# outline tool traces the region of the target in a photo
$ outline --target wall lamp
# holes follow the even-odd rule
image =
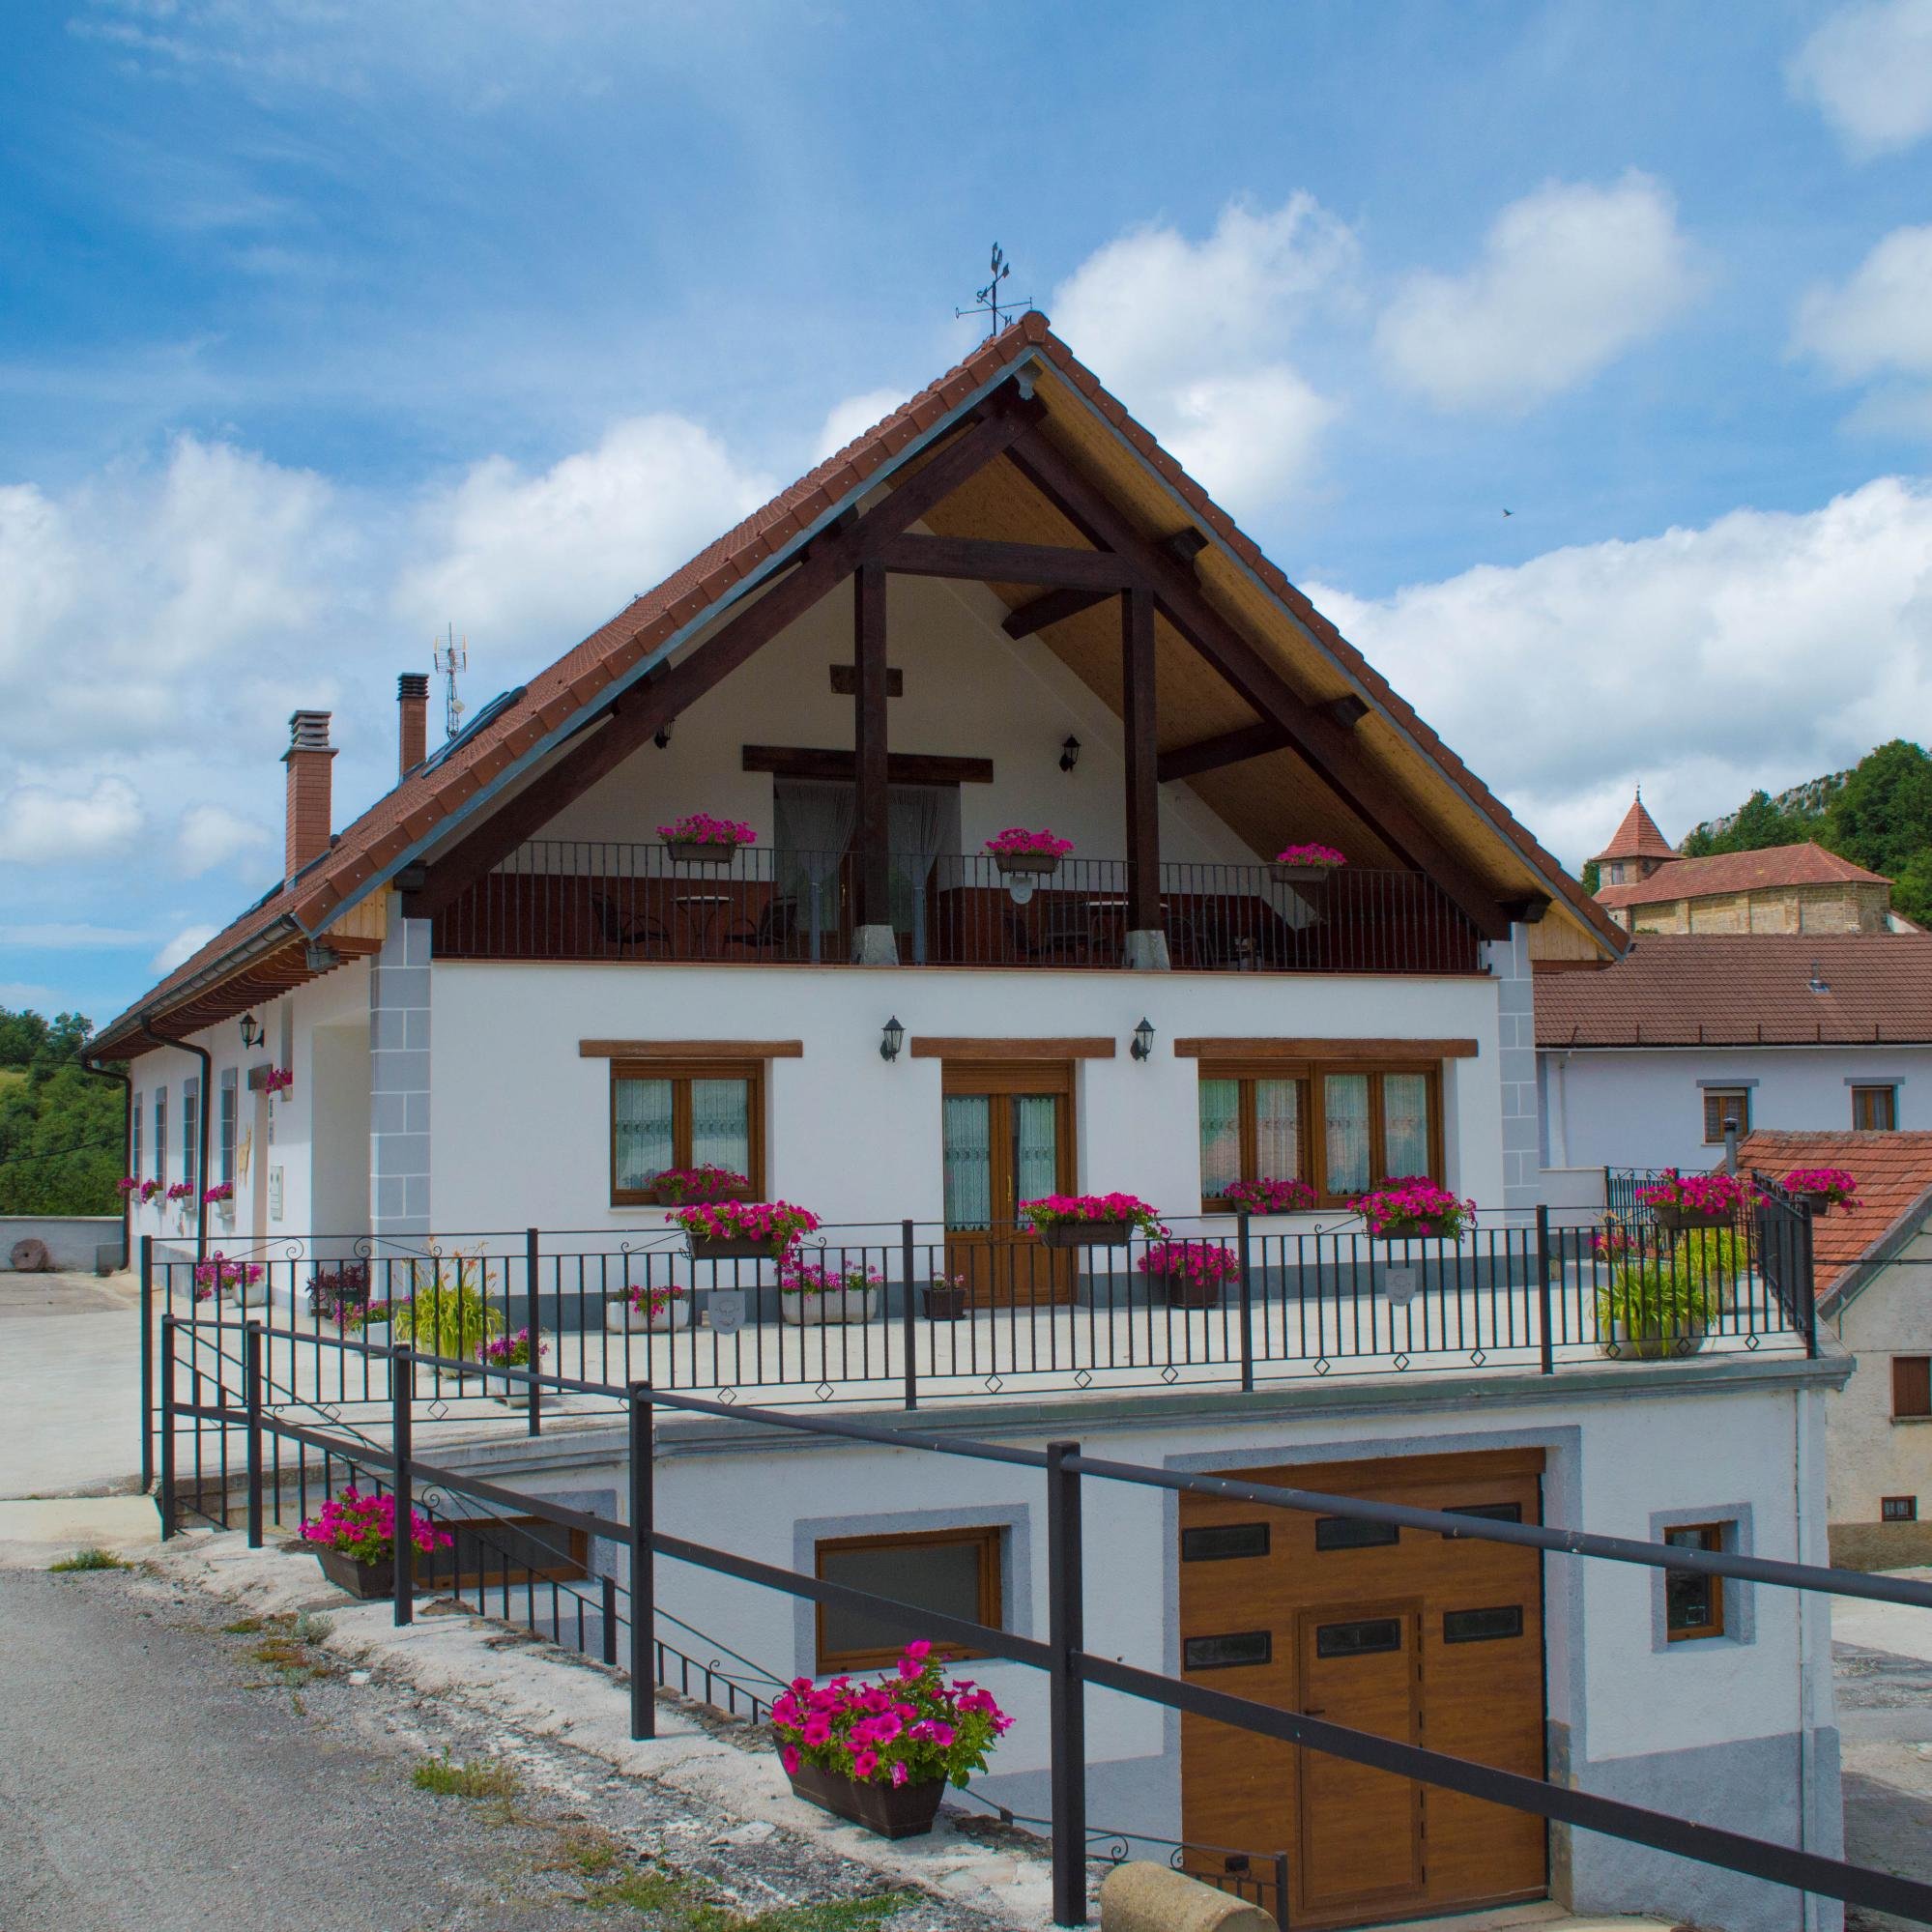
[[[265,1030],[252,1013],[245,1013],[240,1018],[239,1028],[244,1049],[253,1049],[265,1038]]]
[[[658,750],[667,749],[671,744],[676,718],[668,720],[657,729],[653,735],[653,743]]]
[[[1076,736],[1069,735],[1062,743],[1059,761],[1059,767],[1063,773],[1071,773],[1078,764],[1081,749],[1081,741]]]
[[[880,1058],[888,1062],[895,1060],[900,1054],[905,1040],[905,1028],[895,1016],[887,1021],[882,1029],[879,1048]]]
[[[1154,1029],[1148,1020],[1144,1018],[1134,1030],[1130,1053],[1134,1060],[1143,1062],[1150,1058],[1153,1049]]]

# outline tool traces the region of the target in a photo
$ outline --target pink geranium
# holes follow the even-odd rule
[[[1370,1235],[1456,1239],[1475,1219],[1475,1202],[1460,1199],[1426,1176],[1395,1177],[1355,1200]]]
[[[787,1201],[758,1202],[727,1200],[692,1204],[673,1210],[668,1218],[695,1239],[756,1241],[778,1258],[793,1249],[804,1234],[816,1230],[820,1225],[817,1215]]]
[[[1138,1264],[1147,1275],[1181,1280],[1201,1287],[1238,1281],[1242,1273],[1239,1257],[1233,1251],[1215,1241],[1167,1239],[1152,1243]]]
[[[1030,830],[1020,827],[1009,827],[985,842],[985,850],[996,856],[1032,856],[1061,858],[1072,852],[1075,842],[1057,836],[1048,829]]]
[[[1737,1215],[1745,1206],[1750,1195],[1745,1184],[1733,1175],[1719,1171],[1683,1175],[1675,1168],[1666,1168],[1653,1185],[1637,1190],[1635,1197],[1639,1203],[1654,1208],[1663,1207],[1702,1214]]]
[[[1263,1178],[1254,1180],[1239,1180],[1226,1184],[1222,1197],[1232,1205],[1253,1214],[1277,1214],[1308,1211],[1317,1204],[1317,1196],[1312,1185],[1303,1180]]]
[[[668,843],[709,845],[731,848],[755,845],[756,834],[748,823],[718,818],[703,811],[681,816],[671,823],[657,826],[658,835]]]
[[[1787,1192],[1821,1197],[1828,1207],[1837,1205],[1857,1207],[1857,1180],[1849,1171],[1831,1168],[1795,1168],[1785,1175],[1783,1184]]]
[[[1345,855],[1340,850],[1313,842],[1285,846],[1276,856],[1275,863],[1286,865],[1312,866],[1329,869],[1344,866],[1347,862]]]
[[[396,1505],[393,1495],[364,1495],[352,1485],[339,1496],[326,1501],[316,1516],[303,1521],[299,1537],[307,1543],[332,1548],[367,1564],[393,1557],[396,1532]],[[452,1546],[452,1535],[435,1527],[430,1518],[412,1510],[410,1516],[410,1537],[416,1548],[425,1554]]]
[[[1055,1225],[1126,1223],[1155,1236],[1165,1232],[1152,1207],[1133,1195],[1117,1192],[1101,1195],[1053,1195],[1021,1202],[1019,1212],[1036,1227]]]

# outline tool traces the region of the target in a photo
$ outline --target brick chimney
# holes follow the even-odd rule
[[[399,710],[399,776],[406,774],[426,756],[426,714],[429,679],[426,674],[405,673],[399,675],[397,696]]]
[[[330,712],[300,710],[291,715],[291,742],[282,759],[286,765],[285,878],[291,878],[328,850],[331,837],[332,794],[331,764],[336,753],[329,741]]]

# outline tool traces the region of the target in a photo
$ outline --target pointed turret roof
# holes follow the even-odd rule
[[[1680,855],[1660,831],[1642,801],[1639,787],[1632,804],[1603,851],[1595,856],[1595,861],[1639,857],[1677,859]]]

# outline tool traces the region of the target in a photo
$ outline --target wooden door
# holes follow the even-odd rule
[[[1075,1277],[1075,1254],[1044,1248],[1032,1232],[1016,1227],[1021,1201],[1073,1189],[1075,1169],[1071,1062],[946,1064],[942,1079],[942,1129],[947,1272],[966,1279],[975,1306],[1004,1306],[1071,1301]]]

